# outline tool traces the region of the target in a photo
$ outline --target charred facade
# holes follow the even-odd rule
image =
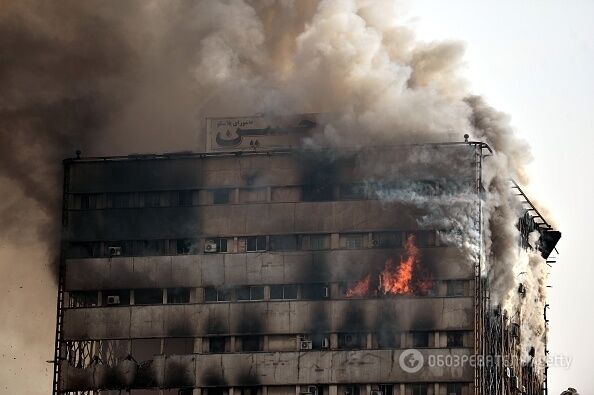
[[[328,395],[397,395],[542,394],[545,380],[527,362],[478,368],[470,363],[429,365],[428,361],[471,360],[473,355],[518,354],[521,334],[512,316],[489,305],[489,284],[481,276],[480,237],[462,235],[444,216],[443,206],[458,205],[472,215],[469,227],[481,236],[482,163],[489,147],[475,142],[363,148],[355,151],[265,145],[267,135],[278,143],[282,130],[247,132],[229,135],[212,134],[206,152],[100,158],[78,158],[65,160],[63,235],[58,315],[54,393],[79,394]],[[426,365],[413,373],[403,370],[400,356],[410,348],[420,351]],[[301,121],[289,133],[308,131],[313,125]],[[476,250],[460,247],[460,238],[478,246]],[[536,226],[529,212],[522,226]]]

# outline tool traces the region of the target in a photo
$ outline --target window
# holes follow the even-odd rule
[[[262,350],[260,339],[260,336],[242,336],[241,338],[240,336],[241,342],[241,350],[245,352],[249,352],[260,351]]]
[[[187,303],[191,302],[190,301],[190,294],[191,288],[167,288],[167,304]]]
[[[298,286],[293,284],[288,285],[274,285],[270,286],[270,300],[288,300],[297,299],[297,294]]]
[[[158,192],[145,192],[144,194],[143,192],[144,200],[144,206],[147,207],[159,207],[160,205],[160,193]]]
[[[179,355],[192,354],[194,345],[194,338],[174,338],[168,337],[164,338],[163,347],[163,354],[168,355]]]
[[[417,348],[428,347],[429,345],[429,333],[427,332],[413,332],[412,335],[413,344],[412,346],[413,348]]]
[[[418,246],[423,247],[429,247],[436,246],[437,242],[436,241],[436,232],[431,230],[422,230],[413,233],[416,239],[415,241]]]
[[[259,391],[258,392],[258,387],[252,386],[254,387],[235,387],[234,390],[234,394],[241,395],[258,395]]]
[[[448,383],[447,385],[447,389],[446,394],[449,395],[462,395],[462,391],[463,385],[462,383]]]
[[[186,190],[182,191],[178,191],[176,192],[177,196],[177,205],[180,206],[192,206],[193,204],[193,191],[191,190]]]
[[[190,239],[177,239],[176,242],[176,253],[182,255],[184,255],[191,254],[195,248],[195,241]]]
[[[83,258],[98,257],[102,255],[102,244],[93,242],[80,242],[76,243],[70,243],[68,250],[68,258]]]
[[[304,235],[301,239],[301,249],[306,250],[324,250],[329,248],[330,243],[330,239],[329,235]]]
[[[465,294],[464,285],[464,281],[460,280],[451,280],[453,281],[448,281],[446,284],[447,290],[446,292],[447,296],[453,296],[451,297],[460,296],[464,296]]]
[[[325,284],[307,284],[302,286],[302,299],[318,300],[330,297],[329,287]]]
[[[343,248],[350,249],[361,249],[363,248],[363,244],[364,238],[363,234],[348,234],[344,235],[341,235],[341,245]]]
[[[102,306],[109,306],[126,305],[130,305],[130,290],[104,290],[102,293]]]
[[[162,289],[138,289],[134,291],[134,303],[138,305],[142,305],[161,304],[163,303],[163,293]]]
[[[213,193],[213,204],[226,204],[230,202],[231,190],[231,189],[226,188],[224,189],[219,189],[213,190],[212,195]]]
[[[428,388],[427,384],[411,384],[411,390],[412,395],[427,395],[428,393]]]
[[[98,291],[80,291],[76,292],[69,292],[69,307],[94,307],[98,305]]]
[[[229,239],[225,238],[211,238],[213,239],[209,239],[205,240],[205,249],[204,247],[205,252],[210,252],[208,253],[216,252],[220,252],[222,253],[229,252],[228,246],[229,242]]]
[[[275,251],[292,251],[297,249],[297,235],[282,235],[280,236],[270,236],[270,250]]]
[[[403,246],[403,236],[402,232],[381,232],[373,234],[373,246],[381,248],[395,248]]]
[[[246,242],[246,251],[249,252],[253,252],[266,251],[266,237],[264,236],[256,236],[254,237],[247,237]]]
[[[245,287],[241,287],[237,289],[237,300],[241,301],[254,300],[264,300],[264,286],[247,286]]]
[[[212,337],[210,338],[209,339],[209,352],[212,353],[222,353],[226,352],[226,337]]]
[[[164,254],[165,250],[164,245],[161,240],[146,240],[144,243],[144,250],[142,255],[149,256],[165,255]]]
[[[329,184],[321,184],[317,185],[307,185],[302,187],[302,200],[311,202],[316,201],[332,201],[334,196],[334,186]]]
[[[339,186],[339,195],[341,200],[356,200],[365,199],[366,195],[366,187],[362,184],[344,184]]]
[[[364,337],[356,333],[349,333],[345,334],[340,334],[338,338],[338,347],[341,349],[354,349],[361,348],[363,344]]]
[[[344,395],[360,395],[360,386],[358,385],[352,385],[350,386],[345,386],[344,389]]]
[[[380,384],[379,387],[379,389],[382,394],[383,395],[393,395],[394,384]]]
[[[161,339],[131,339],[131,354],[137,362],[141,362],[145,361],[152,360],[155,355],[161,354]]]
[[[115,208],[127,208],[134,207],[135,205],[135,194],[133,193],[115,193],[111,195],[112,199],[112,207]]]
[[[97,204],[98,196],[97,194],[81,194],[80,197],[80,208],[83,209],[95,209],[97,208]]]
[[[204,298],[206,302],[219,302],[230,301],[230,291],[226,289],[217,289],[213,287],[208,287],[204,289],[205,293],[205,298]]]
[[[463,332],[455,331],[451,332],[447,332],[447,347],[453,348],[458,347],[464,347],[463,342],[464,336]]]
[[[390,332],[392,331],[385,331],[387,332],[382,332],[378,334],[377,339],[379,348],[401,348],[401,338],[400,333]]]

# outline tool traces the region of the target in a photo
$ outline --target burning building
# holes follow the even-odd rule
[[[499,292],[507,272],[494,270],[494,245],[501,245],[489,207],[494,192],[485,187],[485,167],[493,151],[481,141],[457,141],[358,147],[313,145],[320,121],[314,114],[280,118],[252,117],[207,119],[205,148],[200,152],[67,159],[64,163],[63,235],[59,287],[54,394],[350,395],[408,395],[541,394],[546,390],[546,366],[539,364],[546,342],[546,324],[537,287],[518,273],[513,295]],[[532,271],[550,255],[560,236],[537,211],[517,185],[508,180],[518,214],[509,231],[518,236],[511,247],[514,254],[524,254]],[[526,312],[543,326],[535,329]]]

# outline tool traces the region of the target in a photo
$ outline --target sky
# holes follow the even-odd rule
[[[559,394],[570,386],[587,395],[594,394],[594,340],[591,335],[594,324],[594,304],[591,299],[594,266],[588,248],[590,244],[588,227],[594,222],[590,201],[593,194],[592,171],[594,166],[591,154],[594,141],[592,130],[594,123],[594,1],[571,0],[567,1],[455,0],[443,1],[417,0],[409,4],[411,15],[415,15],[418,38],[426,41],[452,39],[466,42],[465,70],[464,74],[473,93],[484,95],[490,104],[511,116],[513,128],[532,145],[531,184],[526,188],[532,197],[551,212],[551,218],[564,235],[558,246],[559,260],[551,269],[549,280],[550,327],[549,348],[551,355],[571,358],[570,368],[556,367],[549,369],[549,394]]]

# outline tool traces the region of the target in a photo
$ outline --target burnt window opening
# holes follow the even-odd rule
[[[179,191],[175,192],[177,196],[177,205],[180,206],[191,206],[193,205],[193,201],[194,191],[190,190],[181,190],[183,191]]]
[[[338,348],[347,350],[352,349],[358,349],[365,348],[366,342],[366,336],[358,333],[342,333],[344,334],[339,334],[338,339]]]
[[[114,193],[110,195],[111,197],[111,208],[131,208],[136,206],[136,198],[135,200],[136,194],[134,193]]]
[[[131,354],[134,359],[139,362],[148,361],[153,359],[155,355],[161,355],[161,339],[131,339]]]
[[[424,383],[420,383],[418,384],[410,384],[411,390],[411,395],[428,395],[428,385]]]
[[[88,258],[99,257],[103,256],[103,252],[102,243],[98,242],[75,242],[69,244],[67,254],[68,258]]]
[[[146,240],[144,243],[144,250],[142,255],[150,256],[165,255],[166,249],[164,244],[162,240]]]
[[[465,282],[462,280],[450,280],[452,281],[447,281],[446,286],[446,295],[452,297],[456,297],[465,296]]]
[[[302,188],[302,200],[307,202],[326,201],[330,201],[334,200],[334,185],[330,184],[319,184],[315,185],[304,185]]]
[[[417,246],[422,247],[433,247],[437,245],[437,241],[436,232],[433,230],[421,230],[407,234],[410,236],[411,235],[415,237],[415,242]]]
[[[346,249],[362,249],[364,246],[364,234],[344,234],[346,235],[341,235],[341,246]]]
[[[148,289],[138,289],[134,290],[134,305],[146,305],[163,304],[163,289],[152,289],[146,288]]]
[[[270,300],[293,300],[297,299],[298,293],[298,286],[293,284],[288,284],[284,285],[270,285]]]
[[[312,343],[312,348],[315,349],[330,349],[330,334],[323,334],[315,333],[317,334],[305,335],[302,336],[302,340],[309,341],[313,342]]]
[[[259,387],[255,386],[250,386],[252,387],[235,387],[234,390],[234,395],[237,391],[238,395],[258,395],[259,393]]]
[[[339,186],[339,198],[342,200],[360,200],[365,199],[367,195],[366,188],[364,184],[343,184]]]
[[[225,238],[212,238],[205,240],[204,251],[206,253],[214,253],[218,252],[223,253],[229,252],[229,239]]]
[[[292,251],[297,250],[297,244],[298,246],[297,240],[298,240],[296,235],[283,235],[279,236],[270,236],[270,251]]]
[[[190,303],[191,288],[167,288],[167,304],[177,304]]]
[[[196,241],[192,239],[177,239],[176,242],[176,253],[180,255],[186,255],[194,253]]]
[[[96,209],[98,206],[97,201],[98,203],[98,194],[81,194],[80,197],[80,209]]]
[[[226,351],[227,337],[219,336],[217,337],[210,337],[209,340],[209,353],[225,353]]]
[[[220,189],[216,189],[212,191],[213,200],[213,204],[225,204],[230,203],[231,199],[231,192],[232,190],[228,188],[222,188]]]
[[[192,354],[194,351],[194,338],[173,338],[169,337],[163,339],[163,354],[168,355],[183,355]]]
[[[386,248],[397,248],[402,247],[403,243],[403,232],[379,232],[372,235],[373,243],[373,247]]]
[[[393,395],[394,393],[394,385],[392,384],[381,384],[378,386],[379,392],[379,394],[375,394],[378,395]],[[375,395],[372,391],[372,394],[370,395]]]
[[[226,302],[231,300],[230,290],[226,289],[217,289],[213,287],[205,287],[204,290],[204,298],[205,302]]]
[[[266,251],[267,247],[266,236],[255,236],[253,237],[247,237],[246,240],[246,251],[249,252],[257,252]]]
[[[144,194],[143,192],[144,207],[149,207],[147,208],[156,207],[160,207],[161,205],[161,196],[160,192],[145,192]]]
[[[401,348],[401,338],[400,333],[388,332],[382,332],[378,334],[377,340],[379,348],[387,348],[391,349],[396,348]]]
[[[330,236],[326,234],[319,234],[315,235],[305,235],[301,236],[301,250],[324,250],[329,249],[330,245]]]
[[[348,386],[345,386],[344,388],[343,395],[361,395],[360,385],[352,385]]]
[[[82,307],[94,307],[98,306],[98,291],[72,291],[74,292],[69,292],[68,296],[69,302],[69,307],[73,308]]]
[[[119,306],[117,305],[125,306],[130,304],[130,290],[106,290],[102,292],[102,306]]]
[[[241,347],[241,351],[246,352],[251,352],[262,351],[262,341],[261,336],[240,336],[239,339],[240,339]]]
[[[447,385],[446,394],[449,395],[462,395],[463,388],[463,384],[461,383],[448,383]]]
[[[450,348],[459,348],[464,347],[464,333],[459,331],[453,331],[447,333],[447,347]]]
[[[412,332],[412,347],[415,348],[422,348],[429,347],[429,332],[420,331],[418,332]]]
[[[264,300],[264,286],[246,286],[244,287],[239,287],[237,290],[237,301],[249,301]]]
[[[302,299],[309,300],[318,300],[325,299],[330,297],[330,287],[326,284],[306,284],[301,286],[302,294]]]

